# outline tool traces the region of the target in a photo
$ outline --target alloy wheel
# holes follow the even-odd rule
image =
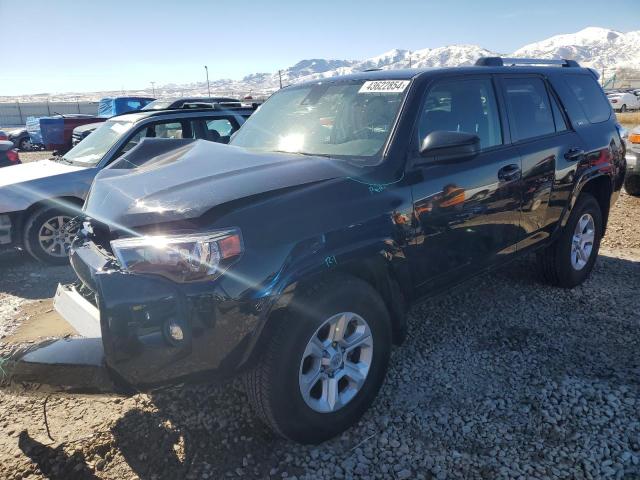
[[[585,267],[589,260],[592,252],[595,238],[595,225],[593,217],[589,213],[585,213],[580,218],[577,223],[572,239],[571,254],[571,259],[572,267],[576,270],[581,270]]]
[[[71,245],[75,232],[65,227],[71,222],[71,217],[63,215],[59,215],[49,219],[43,223],[38,233],[38,239],[40,246],[45,253],[54,257],[65,257]]]
[[[341,312],[325,320],[309,340],[302,357],[299,370],[299,388],[305,403],[316,412],[327,413],[339,410],[352,400],[362,388],[370,371],[373,357],[373,339],[370,327],[364,318],[354,312]]]
[[[30,151],[32,147],[31,141],[28,139],[24,139],[20,142],[19,146],[20,150],[25,151]]]

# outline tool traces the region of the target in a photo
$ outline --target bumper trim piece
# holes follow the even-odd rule
[[[14,386],[18,387],[26,383],[36,384],[44,391],[63,391],[68,390],[92,393],[107,392],[126,393],[126,389],[114,381],[104,362],[104,354],[101,339],[93,338],[74,338],[51,341],[47,341],[24,348],[14,353],[8,358],[0,358],[0,386],[7,388]]]
[[[81,295],[71,286],[59,284],[54,299],[54,309],[66,321],[82,336],[88,338],[101,338],[100,314],[98,309]]]

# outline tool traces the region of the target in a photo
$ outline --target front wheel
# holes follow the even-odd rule
[[[624,186],[626,191],[629,195],[636,196],[640,196],[640,175],[633,175],[629,176],[625,179]]]
[[[627,108],[626,104],[623,104],[621,107],[620,112],[623,113],[627,112]]]
[[[253,407],[266,424],[283,437],[302,443],[319,443],[340,433],[355,423],[371,404],[383,382],[388,364],[392,338],[390,317],[383,300],[374,288],[360,279],[344,275],[336,275],[295,297],[292,308],[279,318],[268,334],[264,353],[256,366],[245,378],[246,389]]]
[[[568,221],[553,244],[538,252],[537,257],[540,267],[541,275],[544,281],[549,284],[566,288],[572,288],[584,282],[589,275],[595,263],[598,253],[603,230],[602,212],[598,203],[594,197],[587,193],[582,193],[578,199],[571,213]]]
[[[29,254],[36,259],[42,262],[57,265],[68,263],[68,251],[77,230],[67,228],[73,217],[78,215],[69,209],[46,207],[35,211],[26,222],[24,234],[24,245]]]
[[[30,151],[32,148],[32,146],[30,138],[26,137],[21,139],[18,146],[19,150],[24,151]]]

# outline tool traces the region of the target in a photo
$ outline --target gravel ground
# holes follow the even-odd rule
[[[532,259],[523,261],[412,309],[408,342],[393,352],[388,378],[375,404],[357,425],[338,438],[317,446],[301,446],[276,438],[256,419],[236,382],[220,386],[190,386],[125,398],[110,396],[52,395],[47,404],[50,439],[43,420],[44,393],[0,393],[0,478],[102,478],[107,479],[220,478],[279,478],[298,479],[333,478],[425,479],[640,478],[640,308],[640,200],[623,194],[611,215],[609,230],[593,275],[584,285],[570,291],[542,286],[532,274]],[[3,261],[0,285],[0,326],[12,330],[23,320],[25,308],[52,295],[55,282],[69,277],[68,268],[42,268],[23,257]]]

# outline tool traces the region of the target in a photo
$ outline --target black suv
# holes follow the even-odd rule
[[[401,344],[407,332],[405,312],[410,303],[442,291],[484,270],[536,250],[544,280],[560,287],[574,287],[586,279],[594,266],[610,208],[617,198],[624,176],[624,148],[613,112],[593,72],[569,61],[553,62],[484,58],[473,67],[367,72],[291,86],[274,94],[241,128],[228,146],[198,141],[169,150],[135,169],[126,162],[98,174],[86,203],[84,228],[71,249],[71,262],[79,279],[75,285],[59,287],[55,307],[84,336],[94,337],[93,352],[115,380],[141,388],[199,378],[243,374],[249,396],[259,415],[279,434],[300,442],[320,442],[353,425],[372,402],[384,379],[392,344]],[[62,349],[69,363],[75,339],[48,347],[52,356]],[[30,368],[47,354],[42,349],[21,359]],[[86,360],[86,340],[77,349]]]

